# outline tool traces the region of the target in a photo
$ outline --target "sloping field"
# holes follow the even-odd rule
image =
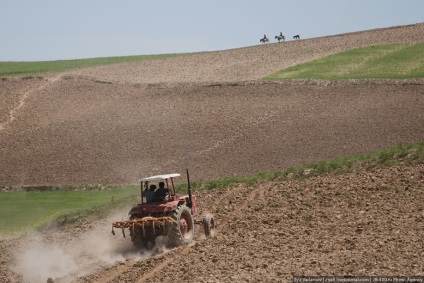
[[[284,69],[264,78],[269,80],[282,79],[303,79],[308,78],[329,80],[342,79],[403,79],[420,78],[424,77],[424,43],[407,43],[403,44],[393,44],[375,45],[349,50]]]
[[[265,82],[257,80],[283,68],[348,49],[375,44],[406,42],[424,42],[424,23],[320,38],[215,52],[201,53],[185,57],[84,69],[24,79],[1,79],[0,84],[0,186],[102,183],[133,183],[140,177],[157,173],[182,172],[186,166],[190,169],[193,180],[252,175],[264,171],[275,171],[306,163],[376,150],[403,143],[418,142],[424,140],[424,83],[422,79],[413,80],[317,81],[312,80]],[[81,224],[70,231],[61,229],[12,241],[0,241],[0,282],[45,282],[49,276],[57,282],[256,282],[289,282],[293,275],[423,275],[423,203],[424,169],[422,164],[369,170],[359,169],[347,175],[316,177],[302,181],[290,176],[251,187],[242,186],[199,193],[203,212],[214,212],[219,227],[216,238],[203,239],[199,228],[194,244],[169,251],[158,245],[151,254],[132,250],[130,240],[110,235],[110,221],[126,218],[126,211],[115,214],[110,219]]]
[[[50,277],[55,279],[55,283],[71,282],[86,283],[115,282],[292,282],[292,276],[310,275],[335,276],[353,275],[358,276],[424,276],[423,260],[424,186],[424,166],[396,167],[356,172],[344,175],[319,177],[301,181],[289,177],[248,187],[243,186],[200,193],[201,208],[204,212],[212,210],[219,225],[216,237],[205,239],[202,235],[203,229],[196,225],[196,240],[190,245],[167,251],[160,242],[151,252],[133,250],[128,236],[124,239],[119,231],[113,237],[110,232],[110,222],[126,215],[122,212],[111,218],[79,226],[69,231],[50,231],[43,235],[29,235],[20,241],[0,242],[0,278],[1,282],[45,282]],[[3,269],[9,261],[12,267]]]
[[[263,171],[274,171],[305,163],[371,151],[399,144],[421,141],[424,133],[423,100],[423,81],[389,81],[297,82],[266,83],[256,80],[279,69],[343,50],[378,43],[424,41],[424,24],[413,25],[298,41],[215,52],[202,53],[169,59],[105,66],[27,79],[4,79],[0,81],[2,98],[0,122],[0,186],[51,184],[110,183],[134,183],[138,177],[190,167],[196,179],[208,179],[220,177],[248,176]]]
[[[423,41],[424,22],[421,24],[389,28],[325,37],[279,43],[215,52],[202,53],[181,57],[135,63],[123,64],[119,66],[106,66],[95,68],[90,68],[73,72],[72,74],[99,80],[118,82],[144,84],[166,84],[186,82],[190,83],[231,82],[235,81],[254,80],[258,79],[285,68],[325,56],[350,49],[379,44],[421,42]]]
[[[342,82],[325,85],[287,82],[283,83],[254,83],[141,89],[135,85],[105,84],[85,80],[69,79],[50,84],[28,95],[15,120],[4,129],[0,137],[2,147],[0,155],[5,162],[0,163],[0,185],[80,184],[93,183],[135,183],[139,177],[163,172],[182,171],[186,167],[191,168],[194,179],[212,179],[222,177],[248,176],[264,171],[278,171],[288,167],[342,156],[368,152],[400,144],[422,141],[424,132],[423,99],[423,83]]]

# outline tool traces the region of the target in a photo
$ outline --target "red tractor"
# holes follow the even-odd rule
[[[163,175],[159,175],[146,178],[140,179],[141,193],[141,203],[131,208],[129,215],[129,220],[120,221],[112,223],[112,234],[115,235],[113,228],[121,228],[125,238],[125,228],[128,228],[133,244],[138,247],[149,248],[153,245],[157,236],[166,236],[169,244],[173,246],[190,243],[193,239],[194,235],[194,228],[195,224],[203,224],[205,235],[209,237],[214,235],[216,225],[212,214],[208,214],[199,220],[197,196],[192,194],[190,186],[189,175],[187,170],[188,191],[187,195],[180,196],[176,194],[174,179],[181,175],[177,173]],[[155,183],[159,183],[159,188],[155,191]]]

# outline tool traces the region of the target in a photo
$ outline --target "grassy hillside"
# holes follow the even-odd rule
[[[268,80],[293,79],[324,79],[328,80],[347,79],[366,79],[370,78],[387,79],[397,79],[420,78],[424,78],[424,43],[418,43],[416,44],[392,44],[366,47],[343,52],[312,61],[307,63],[294,66],[280,71],[264,78]]]
[[[139,61],[161,59],[186,55],[184,54],[164,54],[160,55],[129,56],[115,57],[106,57],[86,59],[72,60],[45,61],[35,62],[0,62],[0,77],[23,75],[36,75],[42,73],[54,71],[60,71],[84,67],[88,67],[111,64],[117,63],[134,62]]]
[[[365,79],[369,78],[392,79],[397,79],[420,78],[424,77],[424,43],[418,43],[414,44],[392,44],[372,46],[346,51],[285,69],[263,78],[267,80],[298,79],[311,78],[332,80],[341,79]],[[0,62],[0,77],[36,75],[42,73],[54,71],[61,71],[78,68],[120,63],[160,59],[179,56],[184,56],[189,54],[163,54],[161,55],[127,56],[119,57],[111,57],[71,60],[48,61],[34,62]]]

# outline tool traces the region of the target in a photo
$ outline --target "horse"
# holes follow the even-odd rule
[[[285,41],[285,39],[284,35],[279,35],[281,36],[275,36],[275,39],[279,40],[277,41],[280,42],[281,40]]]
[[[269,39],[266,37],[262,38],[260,40],[261,43],[269,43]]]
[[[300,39],[300,36],[299,35],[295,35],[294,37],[293,35],[293,39]]]

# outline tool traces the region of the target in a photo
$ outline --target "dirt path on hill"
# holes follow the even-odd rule
[[[25,89],[23,93],[18,99],[14,106],[9,110],[9,114],[7,115],[1,115],[6,117],[5,121],[0,123],[0,131],[2,131],[10,124],[15,120],[16,115],[17,115],[19,110],[24,106],[26,100],[31,94],[32,93],[41,91],[47,86],[59,80],[60,80],[63,75],[59,74],[53,77],[48,77],[40,82],[36,81],[41,79],[40,78],[36,79],[34,85],[30,84],[29,86],[25,84],[23,89]],[[19,83],[20,88],[21,87],[22,83]]]

